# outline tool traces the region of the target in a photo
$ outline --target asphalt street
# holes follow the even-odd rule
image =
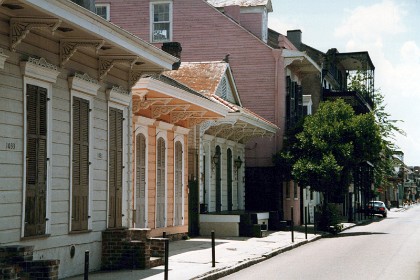
[[[388,218],[375,219],[372,223],[351,228],[335,236],[330,236],[287,252],[252,266],[222,279],[304,279],[378,279],[385,280],[389,279],[420,280],[420,206],[413,206],[407,210],[403,209],[396,209],[388,213]]]

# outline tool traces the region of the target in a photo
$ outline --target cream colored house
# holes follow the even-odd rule
[[[133,161],[132,152],[132,137],[133,125],[131,88],[144,73],[157,73],[171,69],[178,59],[156,48],[68,0],[0,0],[0,227],[0,246],[25,248],[33,254],[33,261],[59,260],[59,278],[83,273],[84,251],[89,250],[91,270],[99,269],[101,264],[101,235],[104,230],[132,226],[133,215],[132,208],[133,201],[132,178]],[[175,130],[169,137],[184,133]]]

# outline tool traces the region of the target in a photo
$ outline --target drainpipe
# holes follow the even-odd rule
[[[281,50],[277,49],[273,49],[273,55],[275,59],[275,77],[274,75],[275,81],[275,91],[274,102],[275,106],[274,110],[275,112],[274,121],[276,125],[280,128],[280,122],[279,101],[280,92],[279,83],[279,66],[280,68],[279,62],[281,55]],[[278,136],[277,132],[275,137],[276,138],[275,145],[275,151],[279,150],[278,149],[278,141],[279,143]]]

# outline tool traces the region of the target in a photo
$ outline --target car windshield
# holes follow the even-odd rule
[[[384,205],[384,203],[382,202],[369,202],[368,205],[370,206],[374,205],[373,206],[379,207],[383,207]]]

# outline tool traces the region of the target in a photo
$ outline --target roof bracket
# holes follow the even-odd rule
[[[63,39],[61,40],[60,41],[60,62],[61,60],[60,66],[63,67],[79,49],[94,49],[97,54],[99,50],[104,44],[106,42],[103,40],[99,40],[77,39]]]
[[[62,21],[60,19],[48,18],[10,18],[10,50],[14,52],[16,51],[16,48],[21,42],[30,32],[31,30],[38,29],[43,30],[47,30],[54,34],[55,30],[59,27]]]
[[[99,80],[103,80],[112,68],[116,65],[124,65],[128,67],[132,70],[134,65],[136,65],[142,62],[139,62],[140,57],[136,56],[100,56],[99,59]]]

